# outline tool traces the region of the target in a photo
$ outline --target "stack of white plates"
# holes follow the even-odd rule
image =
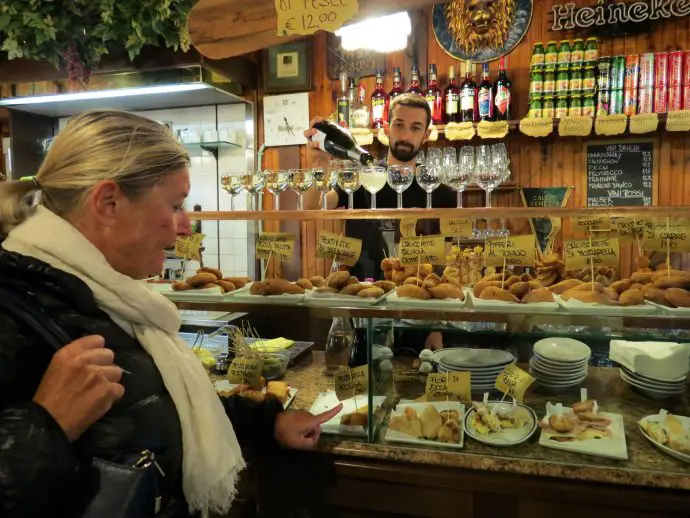
[[[507,366],[516,362],[516,358],[511,353],[502,350],[484,349],[455,348],[436,351],[433,356],[439,372],[471,372],[471,391],[477,393],[486,392],[494,389],[496,378]]]
[[[634,372],[622,366],[619,371],[622,379],[627,383],[635,390],[646,396],[656,400],[660,400],[683,394],[687,385],[687,376],[673,380],[667,380],[651,377]]]
[[[591,350],[585,343],[569,338],[555,337],[541,340],[535,343],[533,350],[534,354],[530,362],[530,374],[535,377],[539,385],[552,391],[564,391],[580,385],[587,378],[588,362],[591,355]]]

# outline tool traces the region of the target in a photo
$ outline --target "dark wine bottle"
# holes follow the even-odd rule
[[[327,121],[322,121],[314,124],[313,128],[317,130],[316,135],[312,136],[312,141],[317,142],[320,149],[340,159],[357,161],[364,165],[372,165],[374,160],[371,154],[360,146],[356,142],[350,133],[337,125]]]

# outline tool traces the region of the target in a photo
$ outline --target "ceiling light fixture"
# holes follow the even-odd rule
[[[364,50],[370,50],[384,53],[397,51],[407,48],[407,38],[411,33],[411,21],[407,12],[401,12],[390,15],[369,19],[340,28],[334,33],[341,38],[341,46],[345,51]]]

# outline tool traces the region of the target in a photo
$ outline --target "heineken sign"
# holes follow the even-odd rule
[[[646,2],[642,1],[627,3],[622,2],[606,3],[602,0],[598,0],[597,5],[593,7],[576,7],[575,3],[559,4],[554,5],[552,9],[553,17],[553,23],[552,30],[557,31],[629,22],[640,23],[652,20],[664,19],[674,17],[682,17],[690,15],[690,0],[650,0]]]

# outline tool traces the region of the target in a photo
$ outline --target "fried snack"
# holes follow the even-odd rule
[[[280,381],[271,381],[267,383],[266,392],[266,398],[272,397],[278,399],[281,403],[285,404],[289,397],[289,387],[287,383]]]
[[[557,432],[562,433],[566,433],[571,431],[576,425],[574,417],[572,414],[564,414],[560,416],[556,415],[551,415],[549,418],[549,425]]]
[[[268,287],[266,282],[263,281],[259,282],[255,282],[251,284],[250,291],[250,295],[266,296],[268,293],[267,289]]]
[[[225,277],[221,280],[232,283],[235,287],[236,289],[240,289],[245,287],[247,284],[251,282],[251,278],[247,277]]]
[[[394,289],[395,289],[395,285],[393,282],[389,281],[378,281],[374,283],[374,287],[378,287],[384,290],[384,293],[388,293]]]
[[[652,272],[636,272],[631,275],[631,279],[632,283],[646,284],[652,281]]]
[[[665,306],[670,306],[670,305],[666,298],[666,292],[658,288],[652,286],[642,291],[646,300]]]
[[[383,272],[384,276],[384,280],[388,281],[392,281],[393,279],[393,273],[395,273],[391,270],[387,270]]]
[[[616,291],[619,295],[625,291],[629,290],[632,284],[632,280],[630,279],[625,279],[617,281],[616,281],[612,283],[610,287]]]
[[[526,295],[530,290],[530,286],[528,282],[520,281],[510,285],[509,290],[515,296],[520,299]]]
[[[231,282],[223,280],[219,280],[215,283],[223,289],[225,293],[232,292],[236,290],[236,286]]]
[[[508,277],[507,276],[505,282],[506,288],[508,288],[515,284],[519,282],[521,282],[520,276],[516,275],[512,275]]]
[[[557,283],[559,278],[559,270],[555,267],[537,267],[537,279],[545,286],[550,286]]]
[[[599,283],[600,284],[604,287],[609,287],[611,283],[610,279],[605,275],[603,274],[597,274],[595,277],[594,281]]]
[[[197,274],[204,273],[209,273],[215,276],[217,280],[222,280],[223,278],[223,274],[221,270],[209,267],[203,267],[198,270],[197,269]]]
[[[304,294],[305,290],[301,287],[284,279],[279,279],[269,279],[267,282],[267,294],[270,295],[297,294]]]
[[[645,268],[650,268],[651,262],[651,260],[646,256],[642,255],[638,255],[635,259],[635,263],[638,269]]]
[[[431,298],[430,294],[424,289],[420,287],[413,285],[407,285],[396,287],[396,293],[398,297],[405,298],[410,298],[423,300],[427,300]]]
[[[678,288],[670,288],[665,291],[665,296],[668,303],[675,307],[690,307],[690,291],[684,289]]]
[[[318,275],[311,277],[309,280],[312,284],[313,287],[324,287],[326,284],[326,280],[323,276]]]
[[[570,290],[560,295],[564,301],[575,300],[586,303],[593,303],[603,305],[614,305],[617,303],[609,299],[602,293],[594,291],[584,291]]]
[[[460,279],[456,277],[449,277],[443,276],[441,279],[439,284],[450,284],[459,288],[462,289],[464,286]]]
[[[429,275],[433,273],[433,265],[424,263],[419,265],[419,274],[418,276],[423,279],[424,279]],[[416,270],[415,268],[415,272],[416,274]]]
[[[683,278],[690,279],[690,272],[687,272],[673,269],[671,270],[665,270],[667,269],[653,272],[651,277],[653,282],[654,281],[659,278],[666,277],[679,277]]]
[[[576,403],[572,405],[573,412],[576,414],[585,413],[591,413],[594,408],[594,400],[588,400],[581,402]]]
[[[383,296],[385,293],[383,289],[378,287],[372,286],[374,287],[366,287],[358,292],[357,296],[361,298],[373,298],[377,299]]]
[[[399,265],[400,264],[394,266],[394,260],[390,258],[385,258],[381,261],[380,266],[382,271],[392,270],[393,269]]]
[[[442,279],[435,273],[431,273],[424,277],[423,280],[427,280],[436,282],[438,284],[440,283],[440,279]],[[421,277],[421,272],[420,275]]]
[[[520,303],[519,299],[514,295],[508,291],[497,286],[489,286],[484,289],[480,294],[479,298],[485,300],[497,300],[507,302]]]
[[[346,285],[347,285],[350,278],[349,272],[344,271],[340,271],[331,273],[326,280],[326,287],[334,288],[338,290],[342,289]]]
[[[565,292],[578,286],[583,284],[582,280],[576,279],[567,279],[556,284],[549,286],[550,291],[555,294],[561,294]]]
[[[359,279],[358,278],[354,276],[350,276],[347,281],[346,284],[347,285],[357,284],[359,283]]]
[[[345,295],[357,295],[361,291],[370,286],[359,283],[356,284],[352,284],[346,285],[341,291],[340,289],[340,294]]]
[[[626,291],[621,294],[618,300],[621,305],[626,306],[630,306],[639,305],[644,303],[644,296],[641,290],[635,290],[631,289]]]
[[[631,289],[637,289],[642,290],[646,287],[644,286],[650,286],[654,287],[653,284],[649,284],[633,283],[630,288]]]
[[[459,288],[453,285],[445,283],[428,289],[429,292],[432,298],[437,299],[453,299],[464,300],[464,295],[463,291]]]
[[[554,302],[554,294],[547,288],[543,287],[536,289],[532,290],[528,293],[522,298],[522,302],[527,304],[531,303],[546,302]]]
[[[604,287],[601,283],[597,282],[586,282],[575,287],[567,291],[590,291],[599,292],[599,293],[603,292]]]
[[[313,284],[309,280],[305,278],[301,278],[296,281],[296,284],[301,287],[305,290],[309,290],[313,289]]]
[[[672,276],[670,277],[660,277],[656,279],[653,283],[655,287],[662,289],[675,288],[690,289],[690,278]]]
[[[198,289],[205,289],[216,288],[221,287],[214,282],[213,283],[209,283],[202,286],[198,287]],[[223,288],[221,288],[221,292],[224,292]]]
[[[238,393],[239,396],[249,399],[256,402],[262,402],[266,399],[263,390],[247,389],[249,390],[244,390]]]
[[[185,291],[189,290],[194,288],[193,287],[185,282],[177,282],[172,285],[173,292],[174,291]]]
[[[340,425],[353,426],[360,426],[366,429],[368,422],[368,413],[352,412],[352,413],[341,415]]]
[[[433,279],[429,279],[431,280],[424,280],[422,284],[422,287],[428,290],[437,286],[440,284]]]
[[[602,291],[602,294],[608,298],[610,300],[615,301],[619,300],[619,294],[613,288],[609,287],[605,287]]]
[[[488,282],[495,281],[500,281],[503,279],[503,275],[498,273],[494,273],[486,276],[482,278],[480,282],[484,281]]]
[[[529,286],[531,290],[535,290],[540,289],[546,287],[538,280],[535,279],[528,281]]]
[[[485,288],[490,287],[499,287],[503,284],[500,280],[498,281],[481,281],[475,285],[474,290],[473,288],[473,293],[475,297],[479,297]]]
[[[339,290],[335,288],[325,287],[319,287],[321,288],[316,288],[313,290],[315,293],[326,294],[338,294]]]
[[[214,274],[206,272],[202,272],[195,275],[186,280],[187,284],[195,288],[201,287],[210,283],[215,283],[218,279]]]
[[[408,277],[403,283],[403,285],[411,285],[420,286],[420,288],[423,284],[423,280],[417,277]]]
[[[435,440],[441,427],[444,424],[442,418],[437,409],[433,405],[429,405],[424,408],[420,417],[422,427],[423,437],[430,440]]]
[[[445,420],[438,432],[437,439],[438,442],[456,444],[460,442],[461,431],[460,426],[457,421],[453,420]]]

